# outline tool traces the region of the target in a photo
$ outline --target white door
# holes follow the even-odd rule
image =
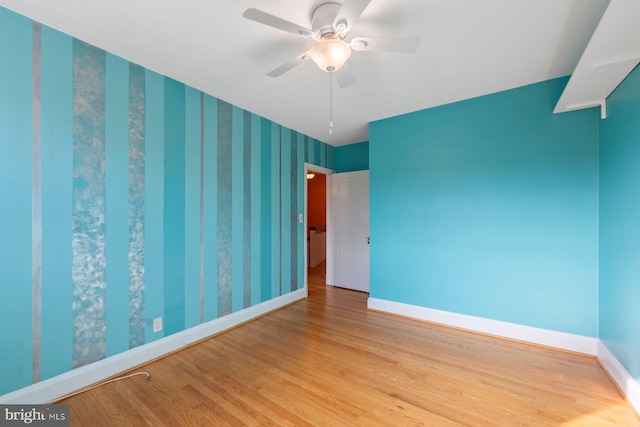
[[[369,292],[369,171],[364,171],[351,172],[334,174],[330,176],[330,205],[331,213],[330,230],[332,250],[331,262],[327,267],[331,270],[328,275],[328,284],[360,291]]]

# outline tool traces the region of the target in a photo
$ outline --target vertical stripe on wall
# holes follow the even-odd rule
[[[251,225],[252,225],[251,218],[251,200],[251,186],[252,182],[251,153],[252,130],[251,113],[244,111],[243,116],[243,132],[244,136],[243,145],[243,289],[243,301],[242,308],[251,307],[251,232],[252,234]]]
[[[218,207],[217,203],[218,185],[217,165],[218,153],[218,102],[214,97],[204,96],[203,128],[204,136],[203,171],[203,219],[204,295],[204,320],[208,321],[217,318],[218,314],[218,242],[217,238],[218,216]]]
[[[251,279],[251,298],[250,305],[254,305],[261,302],[261,238],[262,234],[261,223],[261,176],[262,146],[261,141],[262,131],[261,127],[262,121],[260,117],[251,113],[251,158],[250,162],[251,166],[251,205],[250,210],[251,214],[250,218],[251,222],[250,226],[251,232],[251,271],[250,275]]]
[[[226,102],[218,100],[218,155],[217,159],[218,189],[217,209],[218,263],[218,317],[232,313],[232,217],[232,106]]]
[[[321,156],[322,148],[322,143],[319,143],[321,142],[314,139],[313,140],[313,160],[314,164],[321,166],[324,166],[324,162],[323,164]]]
[[[0,313],[0,320],[4,326],[0,331],[2,346],[0,353],[0,364],[3,368],[0,394],[31,383],[32,345],[32,302],[31,298],[32,284],[31,254],[32,175],[32,136],[31,121],[32,107],[31,89],[32,85],[31,57],[32,53],[32,22],[4,9],[0,9],[0,40],[10,40],[10,43],[0,43],[0,58],[4,59],[0,71],[0,115],[2,122],[0,129],[0,199],[3,203],[0,209],[0,257],[1,261],[0,292],[2,296],[2,309]]]
[[[73,282],[72,275],[73,253],[72,243],[73,191],[73,45],[71,37],[44,26],[42,30],[42,77],[41,88],[42,128],[41,135],[42,161],[41,165],[42,187],[42,297],[41,379],[46,379],[67,371],[72,367],[73,331],[71,327],[73,321],[72,296]]]
[[[301,134],[298,134],[297,143],[297,178],[296,182],[297,188],[297,205],[298,213],[301,214],[305,212],[304,201],[304,192],[306,184],[306,176],[304,172],[304,162],[305,140],[305,136]],[[305,277],[306,273],[305,266],[305,261],[304,257],[305,253],[304,246],[305,248],[307,234],[304,228],[304,223],[297,222],[297,246],[298,250],[297,255],[297,288],[303,288],[305,284]]]
[[[327,167],[327,144],[321,144],[320,147],[320,165],[323,167]]]
[[[144,292],[145,338],[146,343],[162,337],[163,333],[153,333],[152,324],[153,319],[164,315],[164,255],[163,251],[164,243],[164,138],[164,82],[162,76],[151,71],[145,69],[145,106],[144,147],[145,151],[144,180],[144,234],[145,238],[144,247]]]
[[[129,271],[129,297],[128,308],[129,348],[136,347],[145,343],[145,180],[145,99],[146,81],[144,67],[129,63],[129,92],[128,119],[129,131],[128,135],[129,185],[128,191],[129,207],[129,245],[128,249]]]
[[[262,302],[271,298],[272,288],[272,234],[271,230],[272,224],[272,186],[271,182],[273,178],[272,167],[272,123],[266,119],[261,119],[261,174],[260,220],[261,218],[260,249],[261,256],[260,263],[260,301]]]
[[[327,151],[326,158],[326,162],[325,167],[331,169],[335,169],[335,147],[328,145],[324,144]],[[368,162],[368,157],[367,160]]]
[[[185,248],[185,275],[184,279],[185,287],[185,317],[185,327],[191,327],[201,323],[200,254],[200,246],[201,240],[200,221],[201,206],[200,201],[201,191],[200,187],[201,179],[201,92],[187,86],[185,93],[185,212],[184,228]]]
[[[32,38],[32,149],[33,153],[32,164],[32,277],[32,382],[38,382],[41,378],[40,364],[41,356],[41,285],[42,277],[41,273],[42,261],[42,202],[41,195],[42,191],[41,168],[41,24],[34,22]]]
[[[290,203],[289,217],[290,237],[290,283],[290,290],[298,290],[298,240],[297,236],[298,232],[298,208],[297,204],[298,200],[298,157],[297,159],[298,146],[297,142],[298,136],[297,132],[291,131],[290,138],[290,196],[288,199]]]
[[[292,265],[291,252],[292,240],[290,223],[291,219],[292,189],[291,185],[292,163],[291,155],[292,135],[291,129],[283,128],[281,138],[281,174],[280,178],[281,184],[280,193],[281,209],[280,213],[281,235],[280,237],[281,241],[281,261],[280,265],[281,271],[281,295],[291,291],[292,277]]]
[[[278,296],[282,294],[281,259],[281,241],[280,236],[281,222],[280,209],[281,203],[281,128],[278,124],[272,123],[271,146],[271,226],[271,287],[270,298]]]
[[[243,308],[243,300],[244,288],[243,275],[244,271],[243,252],[244,245],[243,236],[243,231],[244,217],[243,213],[244,195],[243,159],[244,155],[244,138],[243,111],[237,107],[232,107],[232,154],[231,158],[232,180],[232,213],[231,217],[232,251],[231,261],[232,277],[232,289],[231,296],[233,313]]]
[[[105,291],[106,352],[107,356],[119,353],[129,348],[129,224],[129,140],[128,118],[129,102],[129,62],[110,54],[106,54],[105,139],[105,157],[106,169],[105,173],[106,221],[106,278],[107,286]]]
[[[185,88],[183,84],[168,78],[164,79],[165,92],[164,107],[166,118],[171,116],[171,120],[164,120],[165,140],[164,215],[164,336],[169,335],[184,329],[185,315],[184,283],[185,261],[185,232],[184,228],[185,210]]]
[[[200,243],[199,247],[200,253],[200,314],[199,319],[200,323],[204,323],[205,319],[205,280],[204,275],[205,270],[204,247],[204,190],[203,186],[205,181],[204,176],[204,161],[205,139],[204,133],[205,131],[204,119],[205,115],[205,109],[204,105],[205,96],[203,92],[199,92],[200,116],[200,181],[199,185],[200,189],[200,216],[199,220],[200,228]]]
[[[315,151],[314,146],[315,148],[315,140],[312,138],[307,137],[306,142],[306,157],[305,157],[307,162],[312,164],[316,164],[315,159]]]
[[[105,290],[106,286],[105,183],[105,52],[75,39],[73,45],[74,60],[73,65],[74,98],[73,173],[74,177],[73,198],[73,246],[74,250],[73,269],[74,350],[73,367],[79,367],[96,361],[105,357]]]

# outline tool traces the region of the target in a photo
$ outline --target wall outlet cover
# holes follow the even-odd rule
[[[163,326],[162,325],[162,317],[158,317],[153,320],[153,332],[156,333],[162,331]]]

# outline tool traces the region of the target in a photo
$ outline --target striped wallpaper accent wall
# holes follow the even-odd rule
[[[304,212],[304,162],[332,169],[333,147],[280,125],[18,15],[0,7],[0,153],[0,322],[0,363],[4,370],[0,385],[0,395],[293,291],[303,286],[305,233],[297,217]],[[162,316],[165,330],[153,334],[152,321]]]

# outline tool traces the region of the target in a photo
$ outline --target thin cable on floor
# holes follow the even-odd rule
[[[70,393],[57,398],[54,400],[46,403],[49,404],[69,398],[104,385],[117,381],[130,378],[139,375],[145,375],[150,382],[152,378],[148,372],[144,371],[141,371],[128,375],[111,379],[98,384],[81,389],[75,392]]]

